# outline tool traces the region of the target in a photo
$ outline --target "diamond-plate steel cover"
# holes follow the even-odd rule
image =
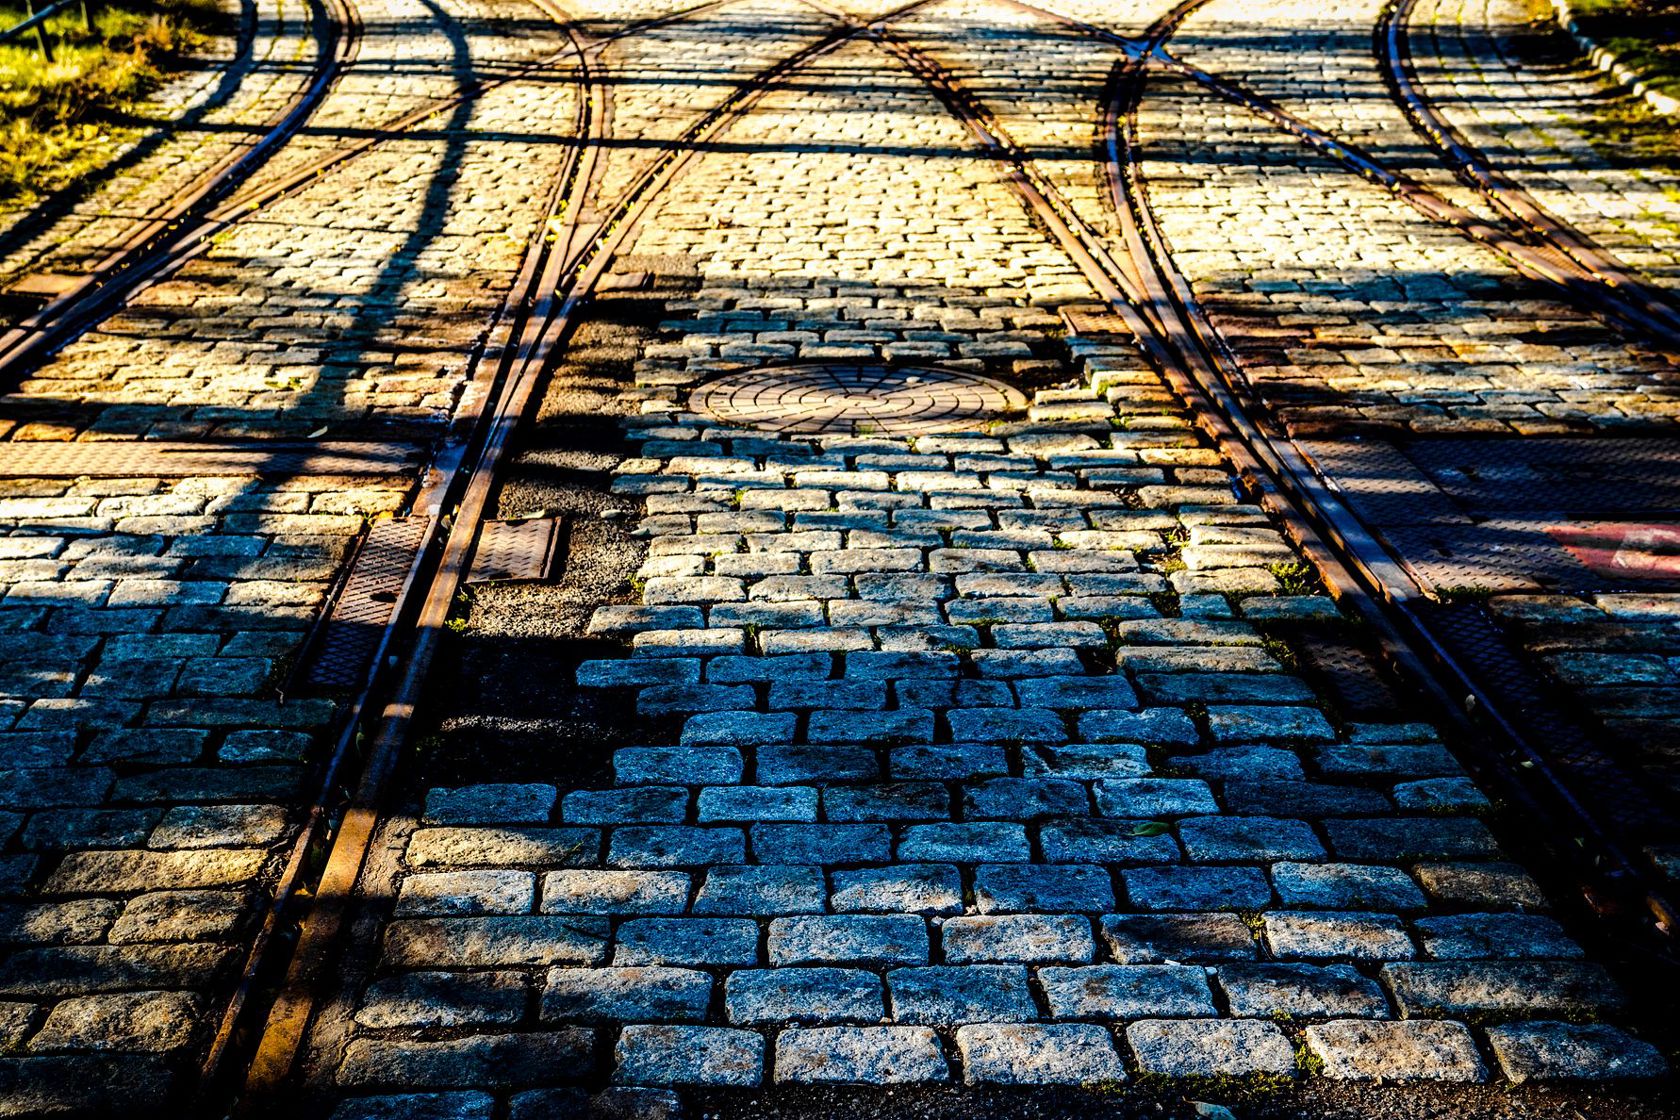
[[[1666,440],[1611,438],[1415,439],[1397,447],[1380,440],[1299,440],[1299,445],[1358,515],[1423,584],[1443,593],[1504,593],[1549,590],[1586,593],[1680,585],[1680,444]],[[1620,516],[1642,518],[1637,522],[1608,520]]]
[[[1637,769],[1603,750],[1611,742],[1595,740],[1558,701],[1567,694],[1548,683],[1518,652],[1518,647],[1484,608],[1473,602],[1429,605],[1422,616],[1429,630],[1487,693],[1499,709],[1520,724],[1529,742],[1564,779],[1572,791],[1582,794],[1598,812],[1635,834],[1673,835],[1674,814],[1652,797],[1650,786]]]
[[[1124,320],[1109,307],[1092,306],[1088,307],[1065,307],[1059,310],[1061,317],[1075,334],[1083,335],[1121,334],[1129,337],[1131,333]]]
[[[1377,663],[1371,655],[1344,641],[1307,638],[1300,642],[1298,648],[1309,670],[1329,687],[1339,707],[1348,715],[1378,718],[1393,718],[1400,709],[1400,699],[1384,679]]]
[[[551,574],[560,545],[563,525],[561,518],[532,518],[528,519],[483,522],[466,582],[473,583],[544,580]]]
[[[45,442],[17,441],[0,443],[0,478],[65,478],[88,477],[176,478],[193,476],[292,475],[380,475],[408,473],[419,466],[419,449],[412,445],[386,442],[222,441],[172,442],[133,440],[89,442]]]
[[[1470,520],[1449,498],[1432,479],[1390,444],[1376,439],[1298,440],[1297,444],[1369,525],[1394,525],[1468,524]]]
[[[1662,513],[1680,516],[1680,441],[1670,439],[1620,438],[1425,439],[1407,443],[1402,450],[1455,501],[1470,512],[1540,512],[1594,516]]]
[[[385,630],[389,625],[419,549],[423,546],[431,521],[426,516],[375,521],[357,555],[343,589],[332,608],[310,666],[306,684],[318,688],[355,688],[365,683]]]

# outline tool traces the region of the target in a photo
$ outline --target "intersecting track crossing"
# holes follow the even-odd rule
[[[387,787],[420,701],[432,657],[476,545],[498,467],[580,305],[587,300],[614,253],[662,191],[708,140],[726,130],[784,75],[862,33],[866,25],[848,24],[756,75],[684,131],[595,223],[579,223],[596,176],[595,156],[600,147],[599,89],[592,84],[587,62],[608,40],[584,44],[574,26],[567,24],[578,50],[581,81],[589,93],[579,101],[587,116],[576,135],[590,138],[564,171],[548,213],[566,215],[561,233],[534,243],[507,306],[520,312],[502,360],[495,364],[495,383],[472,445],[446,451],[418,506],[449,527],[434,561],[423,551],[415,564],[430,575],[409,583],[410,592],[392,614],[392,628],[405,636],[402,677],[391,685],[362,746],[362,700],[346,725],[323,789],[331,791],[347,780],[339,773],[355,751],[360,772],[346,804],[317,805],[287,871],[287,888],[297,885],[310,844],[323,841],[320,829],[330,814],[339,821],[277,996],[264,1024],[242,1095],[243,1107],[253,1114],[281,1100],[318,999],[330,973],[358,875],[369,853]],[[621,31],[615,38],[692,14],[693,9]],[[274,962],[254,959],[247,975],[254,976]],[[916,0],[891,14],[906,14],[932,1]]]
[[[1382,187],[1423,215],[1489,247],[1524,274],[1542,282],[1631,335],[1648,338],[1667,349],[1680,349],[1680,313],[1667,297],[1585,236],[1546,212],[1533,199],[1502,176],[1452,132],[1419,91],[1410,74],[1402,11],[1387,9],[1376,33],[1387,75],[1407,112],[1453,168],[1494,203],[1511,228],[1495,226],[1324,128],[1291,113],[1227,75],[1210,73],[1173,57],[1166,48],[1175,31],[1208,0],[1186,0],[1158,19],[1139,41],[1020,0],[1011,0],[1016,6],[1057,21],[1128,53],[1132,63],[1124,68],[1134,86],[1148,66],[1183,77],[1266,120],[1357,175]],[[1119,149],[1110,149],[1113,165],[1120,166]]]
[[[1533,699],[1519,712],[1515,695],[1497,698],[1488,686],[1502,676],[1525,676],[1472,605],[1437,603],[1327,486],[1322,472],[1250,401],[1248,422],[1289,468],[1285,477],[1322,530],[1400,627],[1387,633],[1390,655],[1421,669],[1412,650],[1423,651],[1446,695],[1463,697],[1499,730],[1507,755],[1481,759],[1505,788],[1522,791],[1531,808],[1570,830],[1593,837],[1595,850],[1587,861],[1565,847],[1558,854],[1575,865],[1576,881],[1598,909],[1636,901],[1670,934],[1678,927],[1674,907],[1646,865],[1630,853],[1642,842],[1676,835],[1676,823],[1633,775],[1573,726]],[[1416,182],[1392,172],[1306,123],[1190,67],[1178,71],[1239,102],[1386,187],[1424,214],[1446,222],[1494,249],[1524,273],[1554,283],[1562,292],[1625,331],[1675,350],[1677,314],[1665,294],[1543,208],[1453,133],[1413,80],[1404,26],[1412,2],[1401,0],[1386,8],[1373,37],[1395,96],[1456,172],[1485,195],[1508,222],[1512,233],[1489,232],[1483,223]],[[1171,296],[1214,361],[1207,367],[1236,395],[1246,388],[1239,365],[1178,271],[1154,217],[1138,165],[1137,115],[1145,69],[1140,61],[1117,91],[1113,142],[1120,148],[1111,164],[1117,209],[1130,212],[1145,228],[1149,259],[1171,287]],[[1165,58],[1165,44],[1184,19],[1207,0],[1187,0],[1149,29],[1145,53]]]
[[[1613,911],[1629,897],[1671,924],[1672,910],[1621,846],[1625,822],[1605,813],[1607,803],[1639,807],[1631,778],[1600,757],[1561,768],[1488,699],[1430,625],[1421,589],[1350,511],[1297,447],[1245,401],[1241,368],[1172,262],[1138,176],[1137,107],[1151,71],[1183,76],[1271,121],[1350,170],[1387,187],[1421,213],[1457,229],[1622,328],[1680,349],[1680,314],[1625,266],[1514,189],[1442,124],[1409,78],[1404,32],[1405,0],[1389,10],[1378,33],[1398,95],[1467,179],[1486,193],[1512,228],[1498,228],[1234,83],[1175,60],[1164,49],[1176,29],[1204,0],[1189,0],[1157,20],[1140,39],[1127,38],[1019,0],[1015,6],[1059,21],[1124,52],[1103,101],[1109,182],[1123,242],[1115,248],[1077,216],[1056,188],[950,73],[892,29],[894,21],[934,2],[918,0],[869,20],[808,0],[837,23],[837,29],[759,73],[671,141],[619,199],[584,216],[598,178],[606,95],[591,62],[609,39],[588,40],[567,23],[580,88],[576,147],[545,204],[551,237],[534,240],[477,370],[477,411],[456,429],[472,433],[442,450],[416,506],[429,518],[428,544],[418,556],[382,647],[401,651],[396,679],[379,678],[357,701],[246,977],[285,972],[261,1029],[242,1093],[243,1107],[252,1115],[282,1102],[340,951],[354,893],[445,622],[467,569],[507,451],[569,329],[617,250],[660,194],[706,144],[746,114],[779,79],[847,41],[871,38],[929,86],[1004,170],[1024,202],[1108,304],[1088,316],[1069,316],[1074,333],[1102,332],[1132,339],[1184,400],[1263,505],[1278,518],[1339,599],[1374,626],[1391,661],[1433,693],[1444,716],[1468,725],[1458,698],[1469,688],[1506,739],[1478,760],[1484,775],[1560,826],[1559,837],[1586,832],[1590,849],[1568,857],[1584,889]],[[308,884],[312,898],[289,955],[276,933],[288,895]],[[253,1001],[230,1009],[213,1063],[259,1010]],[[235,205],[257,205],[283,187],[269,186],[259,198],[236,198],[205,222],[237,220]],[[621,30],[616,39],[717,5],[706,5]],[[324,870],[316,883],[305,884],[306,855],[324,851]],[[310,175],[355,153],[333,152]],[[403,119],[410,124],[440,110],[430,106]]]
[[[1544,738],[1524,729],[1510,699],[1500,704],[1482,681],[1521,670],[1463,607],[1439,605],[1375,537],[1292,439],[1276,430],[1247,390],[1240,364],[1201,306],[1173,259],[1153,213],[1140,170],[1137,113],[1151,65],[1184,77],[1258,114],[1351,170],[1384,186],[1422,213],[1492,247],[1522,272],[1541,279],[1623,329],[1676,349],[1675,312],[1663,293],[1533,201],[1448,130],[1433,109],[1407,75],[1403,21],[1410,3],[1387,8],[1376,33],[1397,92],[1421,129],[1441,143],[1443,157],[1492,200],[1513,228],[1499,231],[1429,189],[1228,80],[1175,61],[1165,47],[1181,23],[1207,0],[1181,2],[1135,41],[1019,0],[1017,7],[1052,18],[1127,51],[1128,58],[1115,67],[1104,121],[1111,191],[1142,305],[1152,309],[1178,367],[1174,385],[1202,404],[1197,418],[1262,492],[1276,485],[1289,495],[1269,502],[1334,591],[1380,629],[1387,656],[1414,678],[1430,683],[1445,712],[1462,719],[1466,709],[1454,698],[1465,697],[1499,730],[1506,751],[1481,758],[1484,773],[1560,826],[1594,839],[1592,854],[1558,849],[1596,909],[1613,909],[1630,901],[1669,931],[1680,927],[1671,903],[1644,863],[1629,853],[1638,843],[1676,835],[1676,823],[1629,772],[1565,721],[1549,718]],[[1644,941],[1648,921],[1634,918],[1634,941]]]

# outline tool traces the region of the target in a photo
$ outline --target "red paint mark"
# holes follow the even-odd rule
[[[1590,569],[1602,575],[1639,579],[1680,579],[1680,524],[1574,523],[1548,527],[1547,532],[1561,543],[1573,557]]]

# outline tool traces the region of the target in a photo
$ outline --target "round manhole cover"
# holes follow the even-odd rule
[[[721,377],[696,389],[689,402],[692,409],[733,426],[744,426],[789,434],[924,434],[962,429],[1026,407],[1026,397],[1006,384],[964,372],[946,369],[848,365],[811,365],[745,371]]]

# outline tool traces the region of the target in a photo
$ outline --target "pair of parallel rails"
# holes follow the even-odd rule
[[[609,136],[611,89],[600,74],[599,55],[612,42],[731,3],[717,0],[592,37],[551,0],[534,0],[567,38],[565,49],[410,112],[267,183],[256,172],[306,124],[357,57],[362,27],[350,0],[313,0],[317,55],[310,81],[251,146],[231,154],[141,223],[86,277],[0,339],[0,382],[9,382],[205,250],[216,234],[377,146],[494,87],[564,66],[578,85],[572,144],[552,184],[516,278],[473,360],[472,389],[426,469],[401,545],[385,563],[400,575],[380,632],[353,681],[339,736],[204,1067],[200,1103],[209,1108],[235,1090],[248,1112],[274,1104],[295,1072],[315,1011],[330,981],[357,886],[450,609],[467,574],[502,463],[571,326],[620,246],[694,156],[797,68],[859,37],[875,41],[928,87],[998,164],[1044,231],[1066,250],[1106,303],[1106,323],[1070,317],[1071,325],[1128,336],[1181,397],[1251,491],[1280,521],[1337,598],[1372,625],[1392,666],[1433,697],[1441,717],[1460,726],[1478,772],[1563,836],[1585,841],[1555,846],[1581,890],[1651,956],[1646,927],[1676,925],[1661,887],[1624,845],[1629,830],[1655,811],[1630,775],[1581,736],[1537,743],[1531,718],[1510,709],[1511,688],[1484,684],[1491,663],[1522,684],[1528,673],[1462,617],[1446,615],[1340,498],[1335,487],[1252,398],[1238,360],[1175,265],[1151,205],[1141,167],[1138,115],[1149,77],[1169,74],[1243,107],[1349,171],[1381,186],[1425,217],[1493,250],[1519,272],[1632,337],[1680,353],[1680,313],[1666,294],[1539,204],[1451,127],[1418,81],[1406,26],[1414,0],[1392,0],[1373,31],[1374,51],[1392,96],[1449,167],[1491,205],[1499,220],[1488,221],[1229,78],[1185,64],[1166,49],[1173,35],[1205,0],[1185,0],[1132,38],[1023,0],[1005,1],[1121,53],[1103,93],[1098,130],[1120,245],[1090,227],[980,101],[937,59],[891,25],[938,0],[915,0],[868,20],[807,0],[836,23],[832,31],[748,79],[681,133],[614,203],[595,199],[599,152]]]

